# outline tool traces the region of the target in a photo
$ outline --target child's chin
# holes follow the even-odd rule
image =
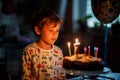
[[[53,41],[49,44],[53,45],[55,42],[56,41]]]

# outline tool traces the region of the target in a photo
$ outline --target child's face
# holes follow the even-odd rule
[[[59,24],[55,25],[55,23],[52,23],[48,24],[44,25],[44,26],[40,32],[40,40],[46,44],[50,45],[55,43],[55,42],[57,39],[59,34],[60,26],[62,24]]]

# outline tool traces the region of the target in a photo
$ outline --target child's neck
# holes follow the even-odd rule
[[[47,44],[39,41],[36,41],[36,43],[39,47],[43,49],[48,50],[52,49],[52,45]]]

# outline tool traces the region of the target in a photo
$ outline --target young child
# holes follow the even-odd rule
[[[35,33],[38,37],[38,40],[30,44],[26,47],[25,48],[22,53],[22,80],[65,80],[65,75],[64,70],[62,70],[63,55],[61,49],[55,45],[54,44],[58,37],[60,29],[61,23],[62,25],[62,20],[57,16],[55,12],[49,9],[45,9],[43,10],[37,11],[37,12],[33,14],[33,21],[32,23],[33,29]]]

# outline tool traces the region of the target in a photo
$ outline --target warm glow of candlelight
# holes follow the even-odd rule
[[[70,48],[71,44],[72,43],[68,42],[68,46],[69,56],[71,56],[71,46]]]

